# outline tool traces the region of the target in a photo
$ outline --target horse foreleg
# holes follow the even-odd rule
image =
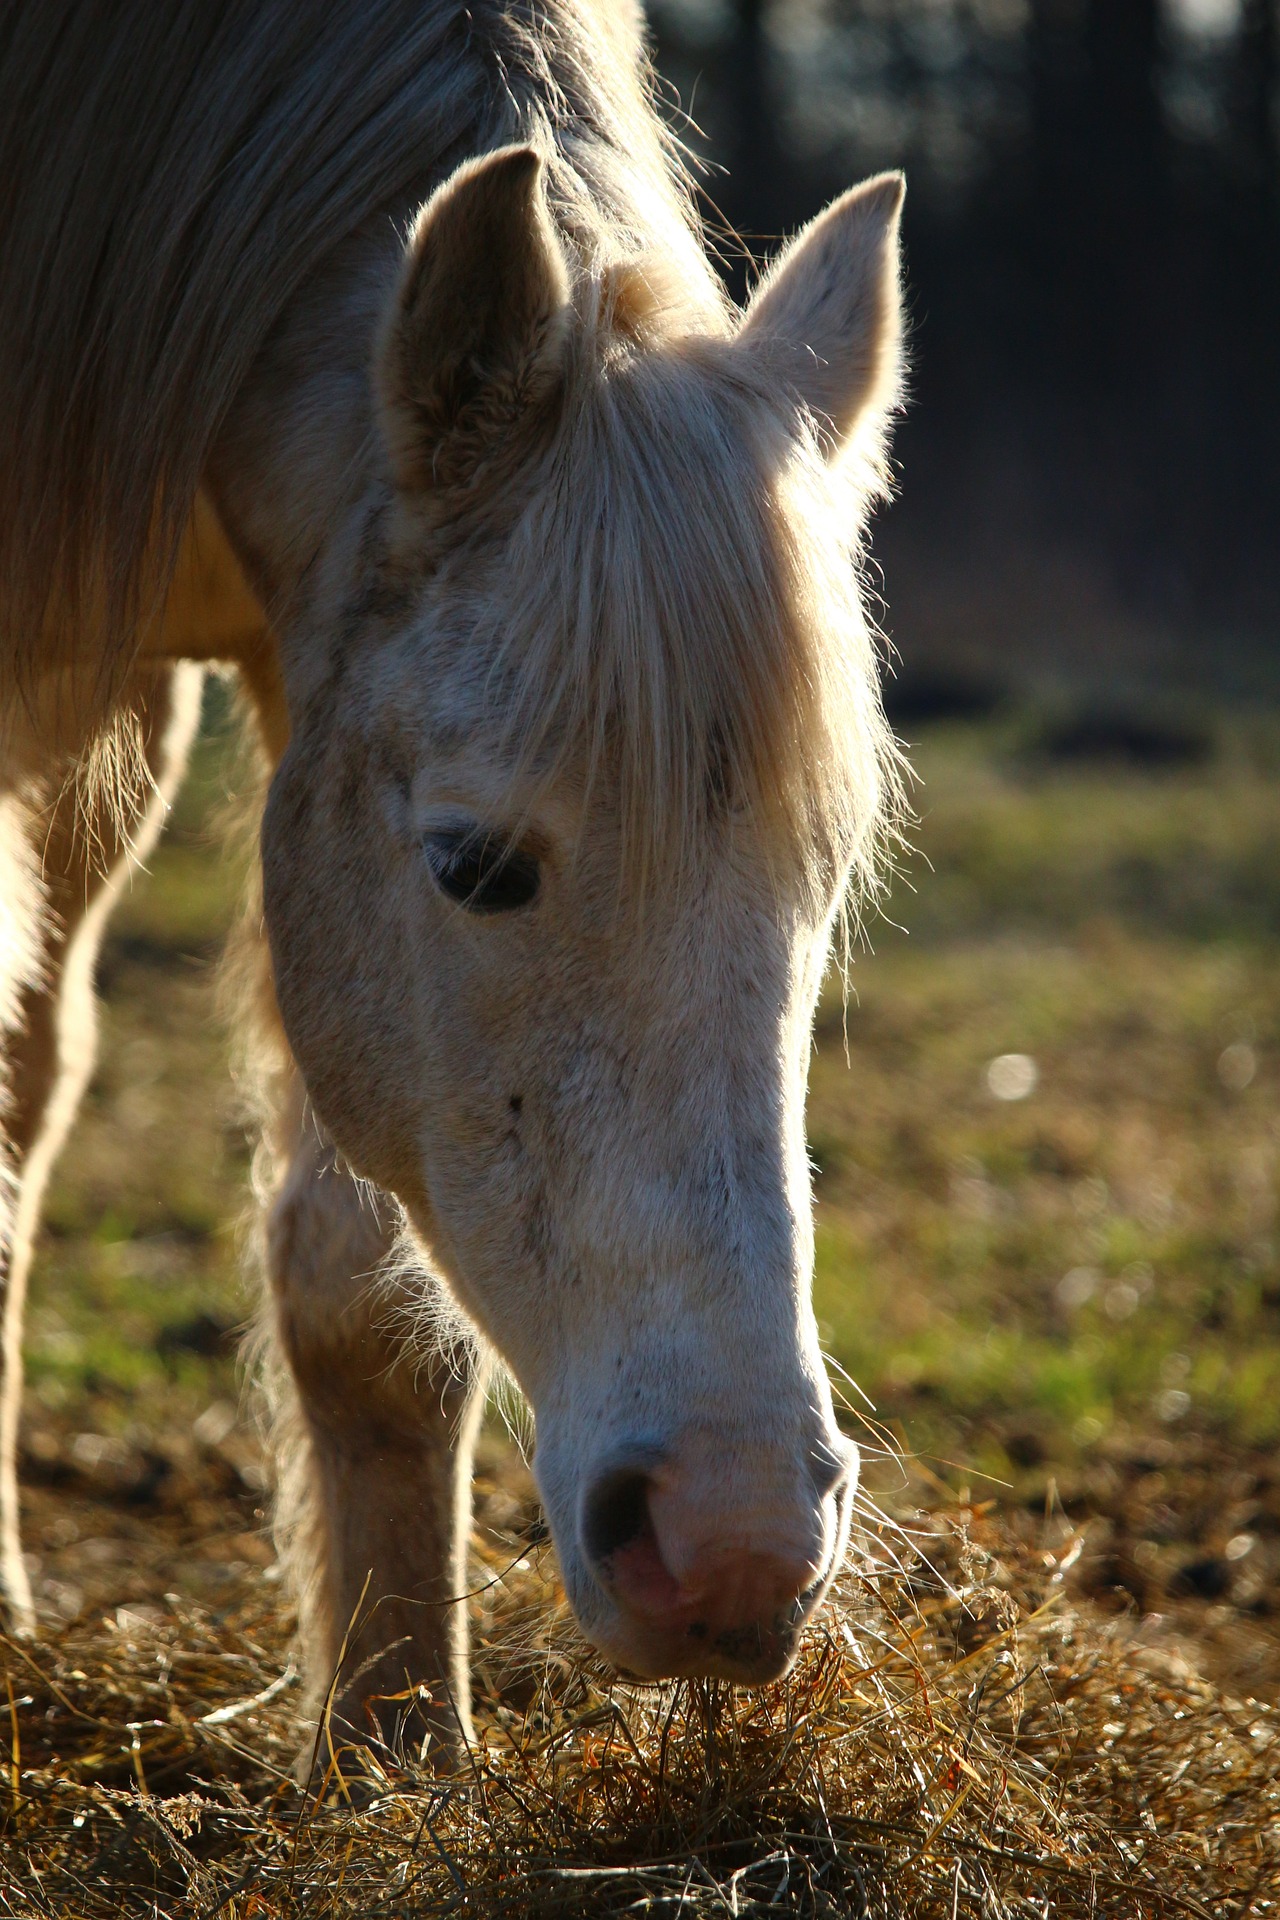
[[[22,1316],[29,1224],[18,1241],[22,1193],[21,1115],[14,1085],[14,1053],[25,1043],[31,1008],[39,999],[42,968],[42,891],[28,833],[28,816],[18,792],[9,791],[0,798],[0,1093],[4,1094],[0,1122],[0,1512],[0,1616],[15,1631],[28,1632],[35,1626],[31,1589],[22,1554],[16,1470],[17,1434],[22,1388]]]
[[[387,1277],[397,1224],[387,1202],[348,1174],[307,1113],[296,1080],[289,1096],[294,1108],[291,1157],[269,1220],[270,1330],[288,1369],[278,1415],[279,1517],[283,1548],[294,1566],[312,1705],[320,1717],[317,1761],[324,1767],[330,1743],[379,1741],[395,1750],[420,1748],[438,1763],[470,1739],[466,1588],[473,1448],[484,1400],[483,1369],[467,1347],[425,1350],[406,1335],[417,1283]]]
[[[116,713],[118,735],[141,753],[133,778],[117,778],[99,800],[76,779],[76,761],[87,742],[63,743],[45,772],[33,776],[28,769],[38,758],[38,739],[27,742],[26,769],[0,793],[0,1039],[4,1104],[0,1167],[0,1295],[3,1301],[3,1337],[0,1343],[0,1590],[11,1625],[28,1632],[35,1622],[20,1540],[17,1459],[22,1386],[22,1332],[27,1276],[45,1186],[92,1070],[97,1036],[92,972],[108,915],[132,868],[148,856],[180,781],[199,714],[200,669],[168,667],[137,674]]]

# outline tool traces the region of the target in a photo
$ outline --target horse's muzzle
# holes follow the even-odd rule
[[[590,1484],[582,1509],[581,1546],[590,1572],[611,1603],[612,1618],[600,1646],[624,1668],[646,1679],[701,1675],[757,1685],[782,1676],[795,1658],[801,1629],[819,1603],[842,1555],[853,1482],[852,1458],[827,1450],[839,1466],[834,1472],[825,1453],[807,1485],[788,1500],[717,1512],[690,1496],[690,1476],[648,1454],[632,1465],[613,1465]]]

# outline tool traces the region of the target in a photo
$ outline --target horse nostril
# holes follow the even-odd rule
[[[649,1480],[645,1473],[632,1469],[622,1469],[605,1476],[587,1497],[583,1517],[583,1543],[590,1560],[600,1566],[650,1528],[648,1504]]]

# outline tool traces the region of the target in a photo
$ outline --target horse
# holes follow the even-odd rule
[[[785,1673],[846,1552],[859,1460],[837,1423],[810,1301],[814,1235],[803,1109],[814,1009],[834,940],[882,884],[902,786],[858,569],[902,375],[898,174],[848,190],[783,248],[739,311],[710,260],[683,154],[656,107],[641,18],[625,0],[15,0],[0,31],[0,544],[0,1023],[5,1045],[2,1577],[10,1622],[35,1624],[19,1543],[16,1463],[23,1293],[42,1190],[93,1061],[93,961],[112,902],[161,829],[192,738],[205,662],[237,669],[267,763],[252,1024],[270,1091],[262,1336],[276,1383],[277,1529],[294,1576],[310,1697],[359,1738],[387,1737],[386,1700],[412,1701],[425,1750],[445,1757],[470,1736],[465,1594],[472,1452],[494,1362],[509,1368],[535,1420],[534,1472],[570,1604],[587,1640],[626,1675],[764,1683]]]

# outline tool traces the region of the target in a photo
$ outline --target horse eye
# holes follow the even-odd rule
[[[540,886],[540,872],[536,859],[513,848],[500,839],[482,832],[436,832],[427,837],[425,847],[427,860],[437,884],[448,897],[475,913],[494,913],[510,911],[524,907],[534,900]]]

